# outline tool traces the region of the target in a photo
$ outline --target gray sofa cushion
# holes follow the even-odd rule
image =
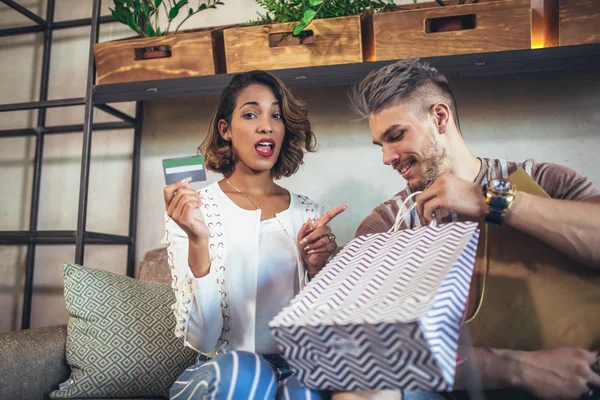
[[[49,392],[56,388],[58,384],[68,378],[70,372],[64,356],[65,342],[67,334],[66,325],[24,330],[0,335],[0,399],[27,399],[35,400],[47,398]]]
[[[174,336],[175,318],[170,307],[176,300],[170,285],[158,283],[145,282],[112,273],[71,264],[64,264],[65,299],[70,317],[66,347],[66,357],[72,371],[68,387],[51,393],[50,398],[122,398],[165,396],[172,384],[185,368],[193,364],[197,353],[183,346],[182,340]]]

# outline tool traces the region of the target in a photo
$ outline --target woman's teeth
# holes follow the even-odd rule
[[[262,152],[264,152],[266,153],[271,151],[272,149],[272,145],[268,144],[260,144],[256,146],[256,149]]]

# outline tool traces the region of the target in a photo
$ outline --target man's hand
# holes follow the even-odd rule
[[[311,278],[321,270],[329,258],[336,250],[337,244],[329,226],[327,224],[339,214],[347,209],[348,205],[340,205],[329,211],[316,221],[309,220],[303,224],[298,233],[298,241],[299,249],[308,272],[309,277]]]
[[[546,350],[527,352],[515,352],[515,357],[519,365],[517,379],[515,383],[519,386],[527,390],[537,397],[545,399],[576,399],[590,390],[589,384],[600,387],[600,376],[593,371],[591,367],[596,361],[598,357],[598,352],[593,352],[578,348],[565,347]]]
[[[436,209],[440,211],[442,217],[446,216],[451,210],[461,215],[478,218],[486,214],[487,208],[482,192],[481,185],[461,179],[451,174],[443,174],[435,180],[431,186],[426,189],[420,194],[416,196],[417,208],[418,212],[428,223],[435,218]]]

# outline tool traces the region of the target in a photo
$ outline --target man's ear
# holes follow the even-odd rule
[[[225,120],[221,119],[218,123],[218,129],[221,136],[224,140],[229,141],[231,140],[229,125]]]
[[[444,103],[438,103],[433,105],[431,110],[433,118],[434,123],[438,129],[441,134],[445,134],[447,132],[448,124],[450,123],[451,113],[450,107]]]

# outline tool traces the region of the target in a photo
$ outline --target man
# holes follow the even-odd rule
[[[490,225],[506,224],[546,243],[595,270],[600,270],[600,193],[584,176],[566,167],[529,160],[522,164],[498,160],[478,158],[471,153],[461,134],[456,103],[446,78],[434,68],[418,60],[403,60],[373,72],[363,80],[351,95],[352,107],[358,115],[368,119],[374,145],[382,148],[384,164],[392,166],[408,183],[407,188],[375,209],[361,224],[356,235],[389,231],[405,199],[416,192],[416,208],[408,214],[407,207],[401,210],[406,216],[401,228],[416,228],[430,223],[432,219],[450,221],[460,216],[476,219],[484,217]],[[577,398],[590,392],[590,385],[600,386],[600,377],[591,367],[598,362],[598,353],[579,348],[560,348],[528,352],[503,349],[469,348],[468,353],[484,389],[521,389],[539,398]],[[522,165],[530,175],[552,198],[544,198],[513,190],[506,177]],[[465,389],[464,363],[457,367],[455,390]]]

